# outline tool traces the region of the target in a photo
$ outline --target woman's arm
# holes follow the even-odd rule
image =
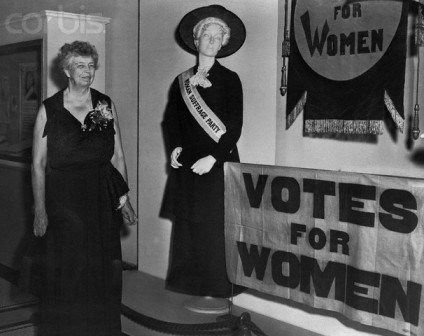
[[[32,184],[34,200],[34,232],[35,236],[43,236],[45,233],[47,228],[48,222],[45,205],[45,171],[47,160],[47,136],[43,137],[43,134],[47,119],[46,112],[44,105],[41,105],[35,123],[33,140],[32,165],[31,173],[32,175]]]
[[[114,154],[111,160],[111,162],[114,166],[121,174],[126,182],[128,183],[127,171],[126,166],[124,154],[122,146],[119,123],[116,109],[114,104],[112,101],[112,113],[114,118],[115,140]],[[126,202],[122,208],[121,208],[123,216],[124,222],[131,225],[137,223],[137,217],[133,209],[128,196],[127,197]]]

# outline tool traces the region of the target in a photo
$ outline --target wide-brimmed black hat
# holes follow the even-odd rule
[[[229,43],[220,49],[216,57],[223,57],[228,56],[236,52],[244,43],[246,36],[246,30],[244,25],[240,18],[232,12],[219,5],[212,5],[198,8],[186,14],[180,22],[178,30],[181,38],[188,48],[197,53],[197,49],[194,44],[193,31],[194,26],[200,21],[206,18],[211,17],[219,18],[226,23],[231,30]]]

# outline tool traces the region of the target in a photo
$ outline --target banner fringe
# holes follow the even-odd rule
[[[399,113],[396,108],[387,91],[385,91],[384,96],[384,100],[386,107],[391,115],[393,120],[397,126],[401,133],[403,133],[404,127],[404,119]]]
[[[294,122],[297,118],[298,116],[303,110],[307,100],[307,91],[305,91],[299,101],[290,113],[286,118],[286,130],[289,129]]]
[[[320,120],[306,119],[305,122],[305,133],[333,133],[356,134],[383,134],[383,120],[350,120],[328,119],[318,119]]]

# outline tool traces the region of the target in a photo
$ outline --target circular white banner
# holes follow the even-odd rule
[[[400,21],[402,10],[402,1],[375,1],[357,2],[346,4],[346,0],[299,0],[296,4],[294,15],[294,34],[299,51],[306,63],[318,74],[332,80],[343,81],[355,78],[364,73],[377,63],[386,52],[395,35]]]

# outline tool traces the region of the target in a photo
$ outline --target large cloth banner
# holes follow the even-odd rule
[[[225,225],[227,270],[230,281],[266,293],[285,298],[314,307],[338,312],[355,321],[368,325],[387,329],[405,335],[424,336],[423,284],[424,280],[424,180],[417,179],[248,164],[225,163]]]
[[[383,119],[390,114],[397,128],[404,130],[404,110],[403,103],[405,72],[408,3],[403,1],[386,1],[382,0],[370,1],[322,0],[292,0],[292,8],[290,38],[290,54],[288,70],[288,90],[286,114],[286,130],[290,127],[302,111],[304,112],[304,133],[383,134]]]

